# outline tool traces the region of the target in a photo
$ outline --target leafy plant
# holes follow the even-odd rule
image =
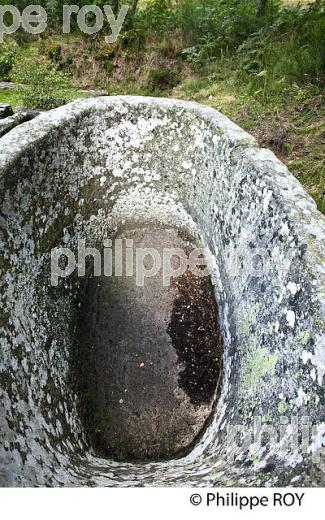
[[[69,79],[67,75],[56,69],[58,68],[47,60],[40,61],[36,56],[32,57],[25,57],[18,60],[15,66],[14,73],[14,78],[16,82],[20,84],[22,100],[26,107],[31,108],[50,109],[61,105],[65,103],[66,96],[66,92],[70,85]]]
[[[16,59],[18,50],[18,46],[14,43],[4,43],[0,45],[0,79],[3,81],[10,81],[10,76],[14,63]]]
[[[146,84],[146,88],[152,91],[157,91],[161,90],[161,91],[173,88],[179,83],[179,71],[175,68],[169,70],[163,69],[154,69],[150,70]]]
[[[237,52],[238,63],[240,64],[240,74],[244,80],[249,82],[251,93],[259,94],[262,92],[264,96],[280,95],[288,86],[310,82],[319,83],[325,80],[325,1],[317,1],[309,9],[303,9],[299,7],[286,7],[279,9],[273,23],[262,28],[247,39],[238,47]]]

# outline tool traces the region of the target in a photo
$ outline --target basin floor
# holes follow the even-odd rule
[[[138,285],[135,274],[126,277],[124,260],[122,276],[87,276],[84,282],[77,324],[77,339],[76,344],[77,360],[75,368],[82,419],[92,448],[98,454],[118,460],[140,461],[168,459],[186,452],[203,429],[212,410],[215,399],[221,364],[221,342],[218,324],[218,312],[209,276],[200,277],[187,270],[164,287],[161,269],[155,276],[145,277],[143,286]],[[115,238],[133,240],[133,253],[140,248],[154,248],[162,259],[165,248],[179,248],[189,254],[196,245],[174,229],[125,229]],[[152,268],[152,260],[149,255],[142,261],[146,269]],[[173,256],[171,263],[174,269],[179,265],[179,260]],[[113,259],[116,250],[113,244]]]

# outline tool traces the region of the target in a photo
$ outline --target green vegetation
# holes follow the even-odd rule
[[[31,108],[51,109],[66,103],[65,93],[69,86],[69,81],[66,75],[58,70],[54,65],[47,61],[36,61],[35,56],[27,57],[23,56],[16,61],[13,70],[13,78],[15,82],[21,85],[20,89],[21,93],[22,104]]]
[[[325,75],[325,0],[302,2],[270,0],[143,0],[139,2],[129,1],[134,8],[129,14],[117,43],[108,45],[103,41],[109,27],[93,36],[83,36],[75,25],[71,35],[63,35],[60,27],[62,2],[55,0],[45,0],[40,4],[47,6],[51,25],[46,33],[36,37],[27,36],[21,32],[0,45],[0,81],[16,81],[17,89],[0,90],[0,101],[35,107],[50,108],[74,98],[87,95],[79,89],[105,89],[111,94],[124,94],[161,95],[195,100],[221,110],[241,126],[255,135],[261,145],[272,149],[287,165],[314,198],[321,210],[325,213],[325,170],[324,147],[325,125],[324,93]],[[93,4],[101,6],[110,2],[102,0],[93,0]],[[114,12],[118,12],[119,1],[111,2]],[[77,2],[80,6],[90,4],[88,0]],[[24,1],[19,0],[19,9],[23,8]]]
[[[11,73],[18,53],[18,46],[14,43],[10,43],[4,42],[0,47],[0,77],[2,81],[6,81],[10,80]]]

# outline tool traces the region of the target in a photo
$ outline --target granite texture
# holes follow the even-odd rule
[[[11,131],[0,140],[0,263],[1,273],[0,296],[0,484],[4,486],[300,486],[324,485],[324,438],[325,312],[324,252],[325,222],[312,200],[283,164],[268,150],[260,149],[253,138],[215,110],[194,103],[141,97],[109,97],[78,101],[41,115]],[[76,248],[77,240],[84,237],[89,245],[97,245],[120,225],[133,221],[138,227],[154,223],[182,230],[200,238],[208,248],[224,344],[224,370],[221,394],[206,432],[186,457],[169,461],[141,464],[121,463],[96,456],[88,445],[78,413],[77,397],[71,385],[71,352],[77,283],[74,278],[53,288],[50,284],[50,250],[58,246]],[[259,421],[282,430],[279,442],[247,442],[247,434],[257,428]],[[246,437],[240,446],[235,434],[241,424]],[[303,442],[295,442],[294,433],[303,427]]]
[[[13,111],[11,106],[7,104],[0,104],[0,120],[13,115]]]
[[[39,114],[39,111],[31,110],[22,110],[22,111],[10,114],[10,111],[7,112],[4,118],[1,117],[1,106],[0,109],[0,138],[13,129],[23,123],[27,122],[31,120]]]

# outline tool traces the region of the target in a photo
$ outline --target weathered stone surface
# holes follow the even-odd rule
[[[0,120],[9,116],[13,115],[13,111],[10,105],[6,104],[0,104]]]
[[[0,138],[2,137],[11,130],[17,126],[23,123],[27,122],[31,120],[40,113],[37,111],[28,110],[23,112],[18,112],[3,119],[0,119]]]
[[[0,90],[9,89],[13,89],[17,88],[17,84],[9,82],[0,82]]]
[[[285,167],[271,152],[257,148],[254,139],[214,110],[192,103],[150,98],[113,97],[79,101],[42,115],[0,139],[1,249],[1,332],[0,391],[1,407],[0,453],[2,485],[97,485],[112,486],[163,485],[285,485],[324,485],[324,458],[321,435],[324,431],[325,315],[324,254],[325,222],[312,200]],[[78,284],[74,278],[56,287],[50,287],[50,249],[60,245],[75,249],[79,237],[85,238],[90,246],[98,244],[122,223],[130,221],[140,228],[153,222],[176,229],[185,229],[191,236],[200,237],[209,249],[224,345],[224,368],[221,394],[206,432],[187,456],[176,460],[141,464],[120,463],[97,456],[90,449],[78,411],[78,398],[71,385],[71,346],[74,337],[75,305]],[[281,431],[281,442],[261,443],[252,435],[259,419]],[[291,433],[299,430],[305,417],[309,434],[294,448]],[[238,448],[233,428],[242,423],[247,442]]]
[[[90,96],[95,97],[108,96],[109,94],[107,90],[103,89],[101,90],[92,89],[88,90],[80,90],[78,91],[89,95]]]
[[[80,401],[81,414],[93,448],[103,455],[119,460],[155,460],[172,458],[188,449],[199,434],[212,410],[220,372],[221,352],[218,325],[217,307],[210,292],[208,281],[191,276],[189,286],[184,288],[184,277],[178,277],[172,285],[164,286],[162,272],[144,279],[143,286],[136,283],[135,273],[127,277],[123,268],[123,275],[118,277],[108,277],[104,275],[86,278],[80,299],[81,308],[77,325],[75,374]],[[134,249],[154,248],[162,258],[164,249],[181,249],[185,254],[192,244],[172,229],[147,228],[141,229],[126,229],[115,237],[123,241],[132,240]],[[170,330],[171,326],[182,334],[182,351],[187,350],[186,356],[178,356],[174,346],[175,335]],[[175,306],[181,296],[187,311],[175,312]],[[150,257],[146,257],[146,269],[150,270]],[[213,328],[206,322],[213,318]],[[199,332],[203,325],[207,325],[205,332]],[[192,317],[189,325],[188,315],[191,311]],[[195,393],[189,391],[192,384],[195,389]],[[191,273],[184,273],[188,279]],[[191,335],[191,342],[185,340]]]

